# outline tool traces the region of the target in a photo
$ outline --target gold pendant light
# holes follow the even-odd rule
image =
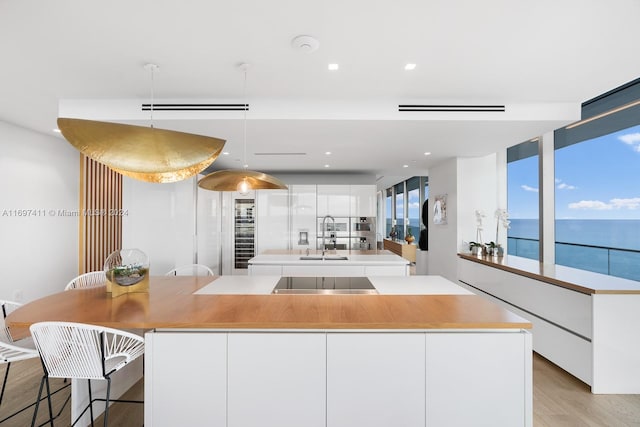
[[[220,154],[225,142],[221,139],[181,132],[154,128],[153,123],[148,127],[70,118],[58,118],[58,126],[62,134],[68,142],[85,155],[124,175],[138,180],[157,183],[166,183],[178,181],[194,176],[210,165]],[[158,67],[149,63],[145,68],[151,71],[152,78]],[[151,121],[153,121],[153,82],[152,84]]]
[[[274,177],[260,172],[243,169],[235,170],[223,170],[212,172],[200,180],[198,184],[201,188],[214,191],[237,191],[244,194],[250,190],[267,189],[287,189],[286,184]],[[240,188],[246,183],[246,189]]]
[[[244,110],[243,130],[244,136],[244,169],[235,169],[215,171],[207,175],[198,181],[198,186],[204,189],[214,191],[237,191],[244,196],[252,190],[269,189],[288,189],[287,185],[280,180],[270,175],[260,172],[249,170],[246,160],[246,132],[248,104],[246,102],[246,88],[248,64],[242,63],[239,68],[244,72],[244,99],[245,97]]]

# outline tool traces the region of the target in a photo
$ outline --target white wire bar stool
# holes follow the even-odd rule
[[[104,271],[95,271],[82,274],[73,279],[66,285],[65,290],[75,289],[80,288],[88,288],[97,287],[105,285],[107,280],[106,275]]]
[[[2,312],[0,318],[0,364],[6,364],[5,372],[0,393],[0,405],[1,407],[5,392],[8,378],[12,362],[20,361],[39,357],[39,353],[36,349],[31,337],[24,338],[19,340],[14,340],[6,323],[6,317],[13,311],[22,305],[19,303],[10,301],[0,300],[0,305]],[[36,404],[35,398],[34,402],[7,416],[0,420],[0,424],[21,413]],[[64,386],[54,392],[54,394],[67,387]]]
[[[104,426],[108,425],[109,402],[144,403],[136,400],[110,399],[111,381],[110,376],[144,354],[144,338],[134,334],[110,328],[79,323],[63,322],[41,322],[31,325],[30,330],[43,365],[44,373],[41,383],[32,422],[33,427],[36,419],[43,387],[46,383],[49,409],[49,423],[53,426],[53,418],[50,394],[49,378],[87,379],[88,383],[89,403],[78,416],[71,425],[75,425],[89,408],[92,427],[94,422],[93,401],[105,401]],[[92,398],[91,380],[107,380],[106,398]]]
[[[179,276],[183,275],[194,276],[214,276],[214,272],[207,266],[202,264],[191,264],[178,267],[171,270],[164,275],[169,276]]]

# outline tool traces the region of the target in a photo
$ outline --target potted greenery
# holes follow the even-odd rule
[[[487,255],[499,257],[504,255],[504,250],[501,245],[492,241],[486,244],[487,251]]]
[[[483,244],[478,242],[472,242],[469,242],[469,250],[471,251],[472,255],[480,256],[484,254],[484,250],[485,248]]]
[[[405,237],[405,241],[408,243],[412,243],[415,239],[411,231],[411,227],[407,227],[407,234]]]

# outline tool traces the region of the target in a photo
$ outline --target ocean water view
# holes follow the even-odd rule
[[[640,220],[567,220],[556,220],[556,264],[563,265],[640,281]],[[537,259],[539,248],[538,219],[512,219],[508,233],[508,253],[514,255]]]

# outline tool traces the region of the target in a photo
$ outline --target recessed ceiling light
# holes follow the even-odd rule
[[[331,166],[329,164],[325,164],[324,166],[325,168],[329,168]]]
[[[410,166],[406,164],[405,165],[404,163],[403,168],[407,168]]]
[[[424,155],[427,156],[431,155],[431,152],[425,152]]]
[[[325,152],[325,155],[329,155],[333,154],[329,151]]]
[[[61,133],[60,129],[56,128],[55,127],[52,131],[56,133]]]
[[[221,154],[225,155],[229,155],[230,153],[226,151]]]
[[[335,63],[332,63],[328,64],[328,70],[333,71],[334,71],[339,69],[339,64]]]
[[[416,68],[416,64],[414,63],[407,63],[404,68],[404,69],[409,71],[410,70],[414,70]]]

